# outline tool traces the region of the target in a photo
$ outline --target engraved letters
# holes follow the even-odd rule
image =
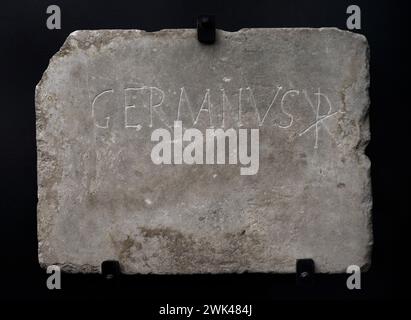
[[[297,137],[301,137],[312,132],[313,148],[317,150],[319,143],[319,134],[320,128],[324,128],[327,133],[332,136],[325,123],[327,119],[345,113],[340,110],[335,110],[329,97],[319,88],[310,92],[305,89],[286,89],[279,85],[273,87],[269,102],[265,105],[257,105],[255,93],[251,87],[241,88],[229,92],[224,88],[217,90],[204,89],[201,97],[190,97],[190,89],[183,86],[174,92],[175,97],[173,106],[165,92],[170,92],[154,86],[127,87],[121,92],[108,88],[96,94],[92,101],[91,112],[95,127],[102,129],[109,129],[111,125],[111,117],[103,112],[101,107],[110,103],[110,95],[123,94],[124,103],[121,107],[124,121],[122,125],[127,130],[132,129],[139,131],[143,128],[152,128],[154,121],[158,120],[167,128],[172,128],[175,121],[182,121],[184,127],[197,127],[201,121],[208,128],[229,128],[228,124],[238,128],[244,127],[245,107],[249,107],[249,112],[254,118],[253,122],[248,121],[248,126],[257,128],[267,126],[275,127],[281,130],[293,129],[295,125],[295,117],[299,112],[295,107],[297,101],[302,102],[313,114],[313,122],[302,124],[298,127]],[[194,101],[202,101],[195,105]],[[114,105],[111,110],[115,109]]]

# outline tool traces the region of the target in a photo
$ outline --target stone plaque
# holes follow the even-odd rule
[[[124,273],[182,273],[295,272],[296,259],[313,258],[318,272],[344,272],[349,265],[369,266],[372,243],[370,175],[370,162],[364,153],[369,137],[368,115],[369,99],[368,45],[364,36],[332,28],[303,29],[244,29],[237,32],[218,31],[215,45],[203,45],[196,40],[196,30],[164,30],[154,33],[135,30],[76,31],[70,35],[58,53],[54,56],[36,89],[38,172],[38,221],[39,261],[42,266],[56,264],[70,272],[99,272],[103,260],[118,260]]]

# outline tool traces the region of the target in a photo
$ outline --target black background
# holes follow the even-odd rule
[[[405,245],[408,237],[401,230],[409,205],[409,188],[405,181],[409,181],[408,160],[409,116],[409,67],[404,64],[409,55],[409,11],[405,3],[393,1],[208,1],[161,1],[157,0],[135,1],[50,1],[29,0],[25,1],[2,1],[0,6],[1,64],[0,85],[1,179],[0,207],[1,245],[0,257],[1,267],[1,299],[18,300],[64,301],[68,299],[127,299],[147,302],[140,306],[151,314],[159,303],[194,303],[229,302],[258,303],[279,300],[372,300],[405,298],[403,288],[409,252]],[[362,276],[362,290],[349,291],[345,286],[347,275],[318,275],[314,287],[304,290],[296,288],[294,275],[243,274],[239,275],[129,276],[121,278],[117,288],[109,288],[99,275],[80,275],[62,274],[62,290],[47,290],[46,285],[46,272],[38,267],[37,254],[36,211],[37,192],[34,90],[48,64],[48,60],[56,53],[70,32],[80,29],[120,29],[134,28],[152,31],[168,28],[194,28],[198,14],[215,14],[218,28],[231,31],[246,27],[315,27],[334,26],[346,30],[346,9],[349,4],[359,4],[362,14],[362,28],[359,32],[368,38],[371,55],[371,107],[370,112],[372,140],[366,151],[372,162],[374,246],[371,270]],[[48,30],[46,26],[46,7],[51,4],[59,5],[62,12],[62,30]]]

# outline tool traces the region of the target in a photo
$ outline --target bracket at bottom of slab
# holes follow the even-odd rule
[[[314,280],[315,266],[314,261],[311,259],[298,259],[296,262],[296,281],[297,285],[302,286],[313,284]]]
[[[120,265],[118,261],[114,260],[105,260],[107,261],[103,261],[101,265],[101,273],[104,278],[108,280],[116,280],[120,274]]]

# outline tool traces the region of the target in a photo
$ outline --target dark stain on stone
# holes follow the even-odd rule
[[[120,261],[135,261],[135,259],[133,256],[131,252],[134,247],[137,251],[142,249],[142,245],[141,243],[136,241],[128,235],[127,236],[125,240],[119,241],[114,240],[112,236],[110,235],[111,242],[112,242],[115,247],[117,252],[119,252],[119,253],[118,257]]]
[[[195,261],[197,257],[192,252],[203,252],[197,247],[208,247],[198,243],[193,239],[191,235],[183,235],[180,231],[172,229],[167,227],[159,228],[151,228],[141,227],[140,229],[142,237],[149,238],[157,238],[163,242],[164,249],[168,252],[169,259],[173,262],[174,267],[178,266],[178,269],[184,270],[188,270],[195,267],[196,262]],[[199,258],[202,254],[198,254]]]
[[[122,260],[125,258],[130,258],[130,255],[131,249],[134,245],[134,240],[127,236],[126,240],[122,241],[120,244],[121,248],[120,249],[120,259]]]
[[[180,231],[174,230],[170,228],[164,227],[166,228],[151,228],[141,227],[140,229],[143,236],[148,238],[159,237],[165,238],[174,242],[179,242],[177,241],[184,242],[186,238]]]
[[[255,248],[261,246],[261,238],[259,234],[242,229],[232,232],[222,234],[222,247],[216,248],[207,237],[198,238],[191,234],[185,234],[178,230],[168,227],[139,227],[140,234],[144,239],[144,243],[137,242],[132,237],[128,236],[125,240],[119,241],[112,241],[118,253],[120,261],[135,261],[135,257],[133,257],[132,250],[140,250],[145,243],[149,243],[153,239],[159,242],[161,255],[164,262],[170,265],[173,270],[178,270],[189,273],[198,270],[199,265],[206,266],[211,264],[228,265],[248,265],[252,259],[256,258],[253,253],[256,252]],[[143,260],[149,260],[146,256]]]

